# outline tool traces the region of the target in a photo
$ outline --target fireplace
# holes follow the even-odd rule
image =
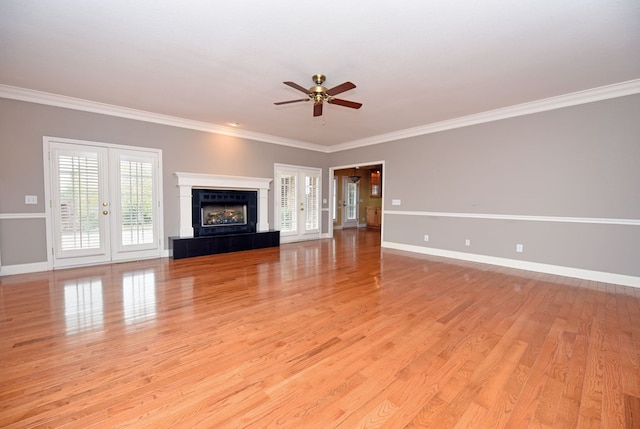
[[[245,177],[176,172],[179,191],[179,236],[169,237],[169,253],[175,259],[279,246],[280,240],[280,232],[269,229],[268,216],[268,193],[272,178]]]
[[[177,172],[173,174],[179,179],[177,185],[179,189],[179,238],[185,238],[194,237],[193,218],[193,189],[225,190],[230,191],[252,191],[257,193],[257,217],[254,232],[264,232],[269,231],[268,214],[268,193],[272,178],[243,177]]]
[[[257,191],[208,189],[192,188],[192,222],[194,237],[239,233],[249,233],[256,232],[257,214]]]

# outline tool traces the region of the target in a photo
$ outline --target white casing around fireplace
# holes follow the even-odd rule
[[[196,188],[230,190],[254,190],[258,192],[257,204],[258,208],[257,221],[257,232],[269,231],[268,216],[268,190],[273,179],[267,178],[217,175],[194,173],[175,172],[174,174],[178,179],[180,216],[179,221],[180,228],[179,232],[180,238],[190,238],[194,236],[192,221],[192,188]]]

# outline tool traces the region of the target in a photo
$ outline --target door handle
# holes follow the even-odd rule
[[[105,209],[102,213],[104,214],[102,215],[107,215],[110,213],[106,210]]]

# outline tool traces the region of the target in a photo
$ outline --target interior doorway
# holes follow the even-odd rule
[[[330,191],[329,212],[332,216],[330,220],[332,227],[329,228],[329,236],[333,238],[333,230],[373,227],[369,224],[372,218],[370,214],[374,213],[378,222],[377,229],[381,232],[382,226],[384,196],[384,161],[371,162],[331,167],[328,174],[333,179],[329,181]]]

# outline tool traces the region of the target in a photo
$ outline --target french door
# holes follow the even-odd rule
[[[62,139],[45,138],[45,150],[48,163],[48,213],[53,268],[157,257],[161,255],[162,242],[160,238],[162,221],[159,198],[161,186],[160,182],[161,152],[157,150],[84,142]]]
[[[276,164],[275,169],[275,212],[276,227],[280,232],[281,242],[289,242],[314,239],[320,238],[321,226],[321,184],[322,174],[321,169]]]
[[[343,177],[343,211],[342,228],[349,228],[358,227],[359,203],[359,183],[355,183],[348,177]]]

